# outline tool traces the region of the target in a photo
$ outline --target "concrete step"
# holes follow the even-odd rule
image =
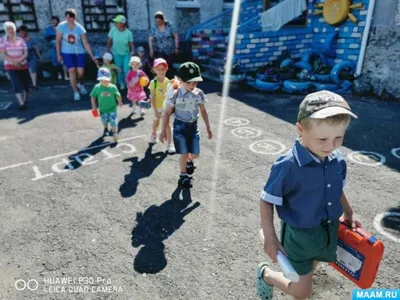
[[[221,77],[214,75],[216,74],[212,74],[208,72],[202,72],[202,77],[209,80],[221,83],[223,83],[223,81],[219,78]]]
[[[212,70],[212,72],[220,72],[222,68],[223,67],[219,65],[209,64],[200,64],[200,67],[204,70]]]
[[[211,58],[210,60],[210,64],[218,66],[224,66],[225,64],[225,63],[224,59],[220,58]]]

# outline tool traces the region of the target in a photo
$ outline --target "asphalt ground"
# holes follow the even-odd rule
[[[0,111],[0,241],[0,299],[140,299],[257,299],[255,274],[257,265],[266,259],[259,237],[259,193],[268,177],[270,167],[280,154],[290,149],[296,136],[294,124],[301,96],[262,93],[241,87],[232,87],[221,119],[222,102],[220,85],[208,82],[200,84],[209,97],[207,106],[215,139],[207,140],[204,124],[200,120],[201,140],[201,157],[196,163],[194,186],[190,191],[177,190],[178,156],[165,154],[166,146],[159,143],[150,148],[148,142],[152,119],[151,111],[143,118],[131,114],[127,103],[119,112],[120,142],[116,146],[110,137],[102,138],[101,122],[91,116],[88,96],[79,102],[71,101],[72,93],[65,83],[51,83],[32,93],[28,111],[19,112],[6,84],[1,85],[0,107],[9,107]],[[400,212],[400,132],[400,103],[348,97],[349,103],[360,119],[352,121],[341,150],[347,156],[348,168],[346,194],[366,229],[385,243],[385,253],[373,288],[399,288]],[[350,299],[355,285],[325,263],[317,267],[312,299]],[[275,299],[289,299],[277,291]],[[218,132],[220,118],[222,131]]]

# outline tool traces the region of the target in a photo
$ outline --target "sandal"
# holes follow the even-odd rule
[[[263,279],[263,274],[264,270],[268,265],[268,264],[264,262],[265,263],[260,263],[257,269],[257,293],[261,299],[265,300],[269,300],[273,299],[273,286],[267,284]]]

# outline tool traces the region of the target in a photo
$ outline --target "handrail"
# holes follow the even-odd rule
[[[190,28],[187,33],[185,37],[185,41],[189,40],[190,39],[193,32],[195,30],[202,28],[203,26],[213,22],[214,21],[230,13],[232,14],[233,10],[234,9],[228,9],[220,14],[202,23],[196,25]]]

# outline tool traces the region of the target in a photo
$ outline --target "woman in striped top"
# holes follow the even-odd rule
[[[4,68],[9,76],[12,85],[13,91],[20,106],[20,110],[26,109],[28,98],[30,79],[29,69],[27,61],[28,52],[26,44],[24,40],[16,35],[16,27],[14,23],[10,22],[4,22],[4,28],[6,35],[0,39],[0,53],[4,59]]]

